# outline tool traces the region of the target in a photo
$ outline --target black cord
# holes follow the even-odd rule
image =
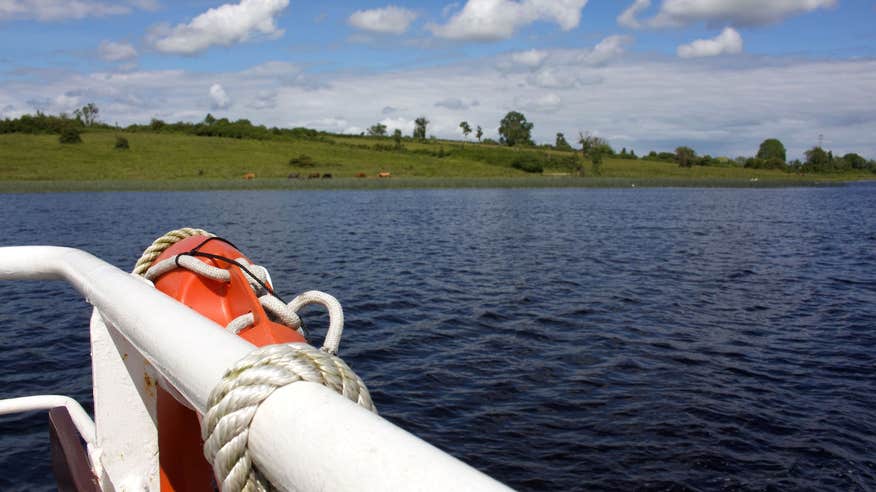
[[[178,254],[175,258],[175,265],[180,268],[179,261],[179,257],[183,256],[200,257],[223,261],[237,266],[254,280],[259,285],[271,295],[286,304],[286,301],[276,294],[272,288],[264,283],[245,266],[237,261],[223,256],[199,251],[200,248],[210,241],[215,240],[221,241],[240,251],[234,244],[227,240],[218,236],[214,236],[206,239],[190,250],[186,252]]]

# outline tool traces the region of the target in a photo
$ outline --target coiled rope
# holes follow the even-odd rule
[[[363,382],[337,354],[343,327],[343,310],[335,297],[319,291],[305,291],[287,304],[267,288],[271,278],[266,269],[241,258],[228,261],[241,268],[263,307],[271,318],[303,333],[298,312],[305,305],[320,304],[328,310],[330,323],[323,346],[320,351],[305,343],[270,345],[254,350],[229,369],[211,393],[202,423],[205,457],[213,466],[223,492],[272,490],[272,486],[259,472],[249,455],[247,444],[250,424],[260,404],[276,389],[300,381],[312,382],[326,386],[376,414],[370,394]],[[230,281],[231,276],[228,270],[212,266],[196,257],[209,255],[192,251],[174,256],[152,265],[163,252],[177,242],[189,237],[200,235],[213,239],[217,236],[201,229],[183,228],[166,233],[151,244],[136,263],[133,273],[151,281],[176,268],[184,268],[204,277],[223,282]],[[253,313],[246,313],[231,321],[226,328],[236,334],[254,323]]]
[[[223,492],[246,490],[270,490],[270,484],[258,471],[249,454],[247,447],[250,423],[260,404],[278,388],[300,381],[307,381],[324,385],[372,412],[376,412],[369,393],[363,382],[342,359],[303,343],[264,346],[250,353],[231,368],[212,392],[208,402],[208,410],[202,421],[202,434],[205,456],[213,466]]]

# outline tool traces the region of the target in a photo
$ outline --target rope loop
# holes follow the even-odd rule
[[[324,385],[372,412],[376,412],[367,388],[364,383],[342,359],[304,343],[291,343],[267,346],[254,350],[229,369],[211,393],[208,403],[208,409],[202,420],[202,433],[205,457],[213,466],[223,492],[246,490],[271,490],[271,485],[259,473],[249,454],[247,444],[250,424],[260,404],[279,388],[300,381],[306,381]]]
[[[192,236],[200,235],[208,237],[215,237],[215,235],[204,230],[195,228],[186,227],[168,232],[155,240],[143,253],[136,263],[133,273],[137,275],[144,275],[154,260],[160,256],[163,252],[177,242]]]

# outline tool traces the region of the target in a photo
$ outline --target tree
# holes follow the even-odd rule
[[[96,121],[97,114],[99,113],[99,108],[93,103],[89,103],[84,106],[80,108],[74,110],[74,114],[78,120],[82,122],[84,126],[89,126],[93,125]]]
[[[396,150],[400,150],[402,146],[401,141],[402,143],[402,132],[399,128],[395,129],[392,136],[395,146]]]
[[[582,147],[582,154],[586,157],[594,152],[598,152],[602,154],[614,155],[614,151],[609,144],[607,140],[593,135],[588,132],[586,133],[579,132],[579,143]]]
[[[556,136],[555,147],[557,150],[572,151],[573,149],[570,145],[565,138],[563,133],[558,132]]]
[[[205,117],[203,121],[204,124],[209,126],[214,124],[216,120],[214,116],[212,114],[208,113]]]
[[[675,156],[676,161],[680,167],[692,167],[696,158],[696,152],[692,148],[685,146],[681,146],[676,149]]]
[[[820,147],[817,146],[805,152],[806,160],[804,166],[804,170],[811,172],[823,172],[829,170],[831,159],[829,153]]]
[[[377,123],[370,127],[367,131],[369,136],[386,136],[387,132],[387,126],[381,123]]]
[[[480,143],[483,135],[483,131],[480,125],[478,125],[476,131],[476,137]]]
[[[865,158],[856,153],[846,153],[842,158],[851,168],[856,169],[867,169],[867,162]]]
[[[785,146],[777,139],[771,138],[763,141],[760,146],[756,158],[768,161],[776,159],[780,160],[782,163],[786,162],[786,151]]]
[[[472,130],[468,122],[466,121],[461,121],[459,125],[463,133],[465,138],[472,132]]]
[[[413,138],[419,140],[426,140],[427,127],[430,122],[425,116],[421,116],[415,120],[415,127],[413,131]]]
[[[533,123],[527,122],[526,118],[522,113],[515,111],[511,111],[501,120],[499,129],[500,141],[504,144],[509,146],[520,145],[532,145],[531,135],[531,131],[534,125]]]

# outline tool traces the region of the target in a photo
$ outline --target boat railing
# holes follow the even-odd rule
[[[79,405],[63,397],[39,397],[0,401],[0,409],[35,410],[57,404],[66,406],[85,441],[94,445],[89,454],[96,475],[104,489],[158,489],[158,446],[155,425],[155,384],[160,384],[202,416],[207,408],[208,397],[227,369],[255,349],[254,345],[224,330],[221,326],[153,288],[148,282],[123,271],[86,252],[77,249],[48,246],[0,247],[0,280],[66,280],[95,307],[91,325],[95,414],[93,422]],[[299,382],[278,389],[261,404],[249,427],[248,448],[254,463],[271,483],[284,490],[509,490],[504,485],[384,419],[315,383]]]

